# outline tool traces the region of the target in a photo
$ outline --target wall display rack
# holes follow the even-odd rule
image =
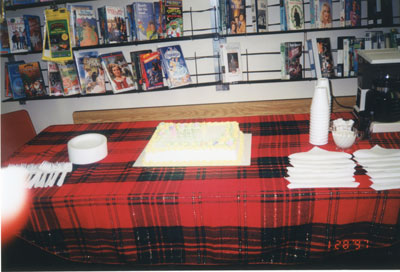
[[[201,56],[197,56],[195,51],[193,57],[184,57],[188,62],[192,62],[195,70],[191,75],[194,79],[192,84],[173,89],[188,88],[193,88],[226,84],[253,84],[300,81],[312,81],[317,79],[314,77],[306,77],[305,72],[310,71],[310,67],[305,67],[308,51],[304,49],[307,33],[312,32],[319,32],[339,30],[372,29],[379,27],[392,28],[400,27],[400,24],[384,25],[386,26],[371,25],[363,23],[361,26],[351,27],[311,28],[307,28],[296,30],[276,30],[264,32],[248,32],[241,34],[218,33],[217,10],[216,6],[210,8],[198,10],[192,10],[192,8],[183,11],[184,14],[189,14],[190,27],[184,30],[184,35],[177,38],[160,39],[140,41],[130,41],[121,43],[105,44],[83,47],[74,47],[73,51],[133,46],[149,44],[157,44],[167,42],[173,42],[188,41],[202,39],[211,39],[218,41],[223,39],[240,38],[248,36],[281,35],[295,33],[303,33],[302,68],[302,79],[297,79],[285,80],[280,78],[264,79],[250,79],[250,74],[257,74],[280,73],[280,70],[275,69],[269,70],[257,70],[251,69],[252,66],[248,56],[269,55],[279,55],[280,51],[275,51],[253,52],[249,53],[247,49],[240,55],[245,58],[243,73],[245,79],[232,83],[224,83],[222,80],[222,72],[220,67],[213,72],[201,73],[198,72],[198,62],[207,59],[215,59],[220,60],[219,54]],[[1,102],[18,102],[22,105],[31,100],[66,99],[80,97],[95,97],[109,95],[121,95],[131,93],[173,90],[166,87],[156,89],[141,91],[131,91],[115,94],[109,89],[104,93],[98,94],[63,96],[48,96],[33,98],[16,99],[8,98]],[[42,2],[18,6],[19,5],[5,7],[6,10],[13,10],[26,9],[36,7],[56,7],[61,4],[80,2],[86,2],[87,0],[58,0],[50,2]],[[193,22],[193,14],[198,13],[210,13],[210,17],[214,19],[214,27],[206,28],[195,28]],[[24,52],[20,53],[13,53],[1,54],[2,57],[12,60],[18,55],[38,54],[42,52]],[[198,79],[205,76],[215,76],[215,80],[200,83]],[[268,23],[268,27],[279,25],[279,23]],[[303,2],[303,9],[311,3],[309,2]],[[280,4],[270,4],[268,8],[276,7]],[[339,22],[339,18],[332,18],[332,21]],[[365,22],[368,19],[364,17],[360,19]],[[337,48],[332,48],[332,52],[336,52]],[[43,74],[48,69],[41,69]],[[343,77],[332,77],[339,80]],[[252,6],[246,6],[247,10]],[[305,24],[311,22],[305,20]],[[356,76],[344,77],[346,78],[351,78]],[[333,0],[334,3],[340,0]],[[399,17],[394,16],[394,19]],[[366,2],[368,0],[361,0]]]

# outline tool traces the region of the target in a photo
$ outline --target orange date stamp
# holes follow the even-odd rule
[[[356,250],[365,249],[369,248],[369,240],[363,239],[342,239],[338,240],[330,241],[328,243],[328,249],[339,250]]]

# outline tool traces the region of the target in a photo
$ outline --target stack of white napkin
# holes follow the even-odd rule
[[[369,149],[364,149],[358,150],[354,152],[354,159],[367,171],[367,175],[370,176],[372,183],[371,188],[377,190],[381,190],[396,189],[400,188],[400,149],[389,149],[383,148],[376,144],[373,148]]]
[[[291,183],[287,187],[291,189],[298,188],[316,188],[339,187],[348,187],[352,188],[357,187],[360,183],[355,182],[354,173],[356,164],[351,159],[353,155],[343,152],[327,151],[317,147],[313,147],[310,151],[297,153],[289,155],[289,162],[294,167],[287,167],[287,172],[289,176],[285,178]]]
[[[26,186],[28,189],[34,188],[38,188],[51,187],[55,185],[62,186],[64,182],[67,173],[72,171],[72,162],[59,162],[53,163],[45,161],[40,164],[27,164],[13,165],[9,165],[10,168],[14,166],[21,167],[27,169],[29,173],[28,180]]]

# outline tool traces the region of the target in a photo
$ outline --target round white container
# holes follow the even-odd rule
[[[107,139],[104,135],[95,133],[89,133],[81,135],[75,137],[70,140],[67,145],[68,147],[68,151],[69,159],[71,163],[81,165],[93,163],[101,160],[105,158],[108,154],[107,143]]]

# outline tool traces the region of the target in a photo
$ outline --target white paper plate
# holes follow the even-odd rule
[[[328,151],[318,147],[313,147],[313,148],[306,152],[302,152],[294,153],[288,156],[290,159],[294,159],[315,160],[337,159],[349,159],[353,156],[351,154],[343,152],[332,151]]]
[[[179,167],[194,166],[194,167],[199,166],[250,166],[251,164],[251,145],[252,135],[250,134],[244,134],[244,154],[242,162],[238,163],[234,163],[219,165],[212,165],[204,163],[200,163],[195,165],[192,164],[188,165],[183,165],[179,164]],[[144,148],[144,149],[138,158],[133,165],[133,167],[177,167],[172,162],[171,165],[157,165],[147,166],[143,164],[144,154],[146,150],[146,148]]]
[[[108,154],[107,143],[107,139],[104,135],[95,133],[89,133],[73,137],[68,143],[68,153],[70,162],[81,165],[93,163],[101,160],[105,158]]]
[[[395,157],[400,158],[400,149],[396,149],[384,148],[378,145],[376,145],[370,149],[361,149],[354,152],[353,155],[355,156],[356,160],[359,158],[380,158]]]

